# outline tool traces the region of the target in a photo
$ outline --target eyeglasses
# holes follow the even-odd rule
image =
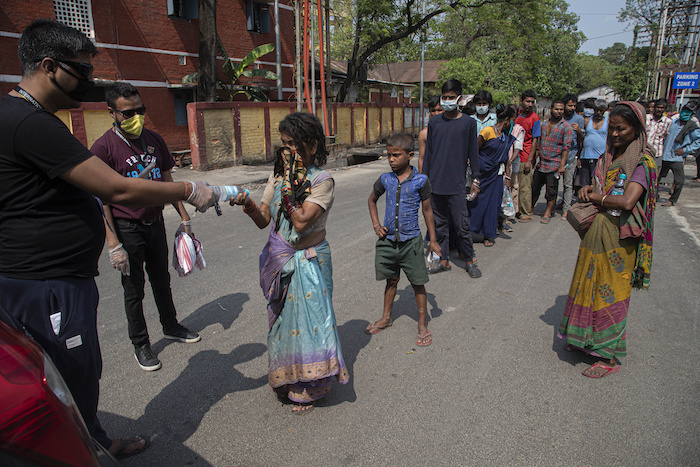
[[[86,80],[90,80],[92,76],[93,70],[93,65],[87,63],[62,60],[54,59],[56,62],[67,65],[76,69],[82,78]],[[60,67],[65,71],[74,76],[75,78],[80,79],[80,77],[76,76],[69,70],[63,67]]]
[[[136,114],[140,115],[144,115],[146,113],[146,109],[145,105],[135,109],[124,110],[120,110],[112,108],[115,112],[117,112],[123,116],[123,118],[127,119],[131,118]]]

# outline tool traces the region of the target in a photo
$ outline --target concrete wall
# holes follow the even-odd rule
[[[192,166],[198,170],[207,170],[243,164],[263,164],[273,160],[275,151],[279,144],[278,124],[286,115],[296,110],[296,103],[217,102],[213,103],[189,103],[187,108]],[[333,104],[330,109],[333,126],[331,134],[336,136],[336,143],[347,147],[368,145],[381,143],[394,133],[405,131],[418,136],[418,120],[412,117],[418,113],[417,104],[356,104]]]

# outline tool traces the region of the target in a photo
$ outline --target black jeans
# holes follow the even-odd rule
[[[662,165],[658,180],[663,179],[668,173],[670,169],[673,173],[674,179],[674,191],[670,195],[669,201],[675,204],[677,202],[683,187],[685,180],[684,165],[683,161],[672,162],[666,161],[662,161]]]
[[[533,209],[537,202],[541,193],[542,186],[546,186],[545,199],[548,202],[554,200],[556,200],[558,192],[559,180],[556,176],[556,172],[542,173],[537,168],[534,172],[532,186],[532,199]]]
[[[456,232],[456,242],[457,248],[467,262],[472,261],[474,256],[473,243],[471,234],[465,194],[451,195],[445,195],[431,194],[431,205],[434,217],[437,241],[442,251],[441,260],[449,260],[450,226],[454,228]]]
[[[0,275],[0,305],[17,319],[51,358],[69,389],[81,414],[90,434],[108,450],[111,445],[111,440],[101,426],[97,416],[99,392],[99,382],[102,370],[102,361],[97,330],[97,308],[99,300],[98,290],[93,278],[65,277],[41,280],[29,280],[8,278]]]
[[[170,286],[170,276],[168,270],[168,248],[164,224],[162,219],[156,221],[150,225],[145,225],[140,222],[117,218],[115,220],[117,235],[129,255],[130,269],[130,276],[122,276],[122,281],[129,336],[135,348],[149,342],[149,337],[143,311],[144,288],[145,284],[144,267],[148,275],[163,331],[166,333],[177,324],[176,313]]]

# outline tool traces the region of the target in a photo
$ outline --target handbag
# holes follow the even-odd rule
[[[567,215],[567,220],[570,224],[579,234],[582,238],[590,227],[596,214],[600,212],[599,207],[590,202],[578,202],[569,208]]]

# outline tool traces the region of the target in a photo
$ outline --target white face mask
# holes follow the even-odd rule
[[[459,95],[458,97],[452,100],[446,100],[442,98],[440,100],[440,104],[443,108],[445,112],[449,112],[453,111],[457,108],[457,104],[459,99]]]
[[[476,110],[477,114],[482,115],[484,115],[488,113],[489,109],[488,105],[484,106],[476,106]]]
[[[584,108],[584,117],[592,117],[594,113],[594,109],[590,108]]]

